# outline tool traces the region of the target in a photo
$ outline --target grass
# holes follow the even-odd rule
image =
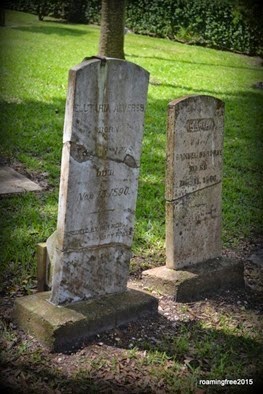
[[[262,190],[260,186],[262,178],[262,111],[263,95],[261,90],[252,88],[253,83],[263,80],[263,71],[257,59],[236,54],[180,44],[166,40],[128,34],[125,38],[126,59],[147,69],[151,75],[146,116],[133,248],[135,256],[163,264],[165,253],[165,202],[164,198],[165,180],[165,156],[167,104],[175,98],[189,94],[209,94],[222,99],[226,105],[224,159],[223,205],[223,240],[226,247],[236,245],[241,239],[250,238],[262,232]],[[36,194],[29,194],[1,199],[1,263],[3,269],[16,271],[17,266],[24,275],[35,274],[35,247],[38,242],[43,242],[56,228],[57,205],[65,103],[69,68],[80,62],[83,58],[97,53],[99,30],[97,26],[63,24],[55,20],[38,21],[36,16],[8,11],[6,17],[6,27],[1,27],[1,143],[0,154],[11,161],[19,160],[29,173],[46,174],[49,190]],[[133,263],[132,270],[136,269]]]

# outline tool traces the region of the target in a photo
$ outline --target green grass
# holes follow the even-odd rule
[[[175,98],[189,94],[209,94],[222,99],[226,105],[225,129],[223,199],[223,240],[225,246],[235,245],[243,238],[249,238],[262,232],[262,145],[263,95],[261,90],[251,88],[253,84],[263,80],[263,71],[257,59],[236,54],[180,44],[166,40],[128,34],[125,38],[126,59],[147,69],[151,75],[146,116],[137,207],[134,243],[133,248],[135,255],[163,262],[165,253],[165,202],[164,198],[165,178],[165,156],[167,104]],[[3,268],[17,267],[26,275],[35,272],[35,247],[38,242],[44,242],[56,228],[57,205],[65,103],[67,87],[68,70],[86,57],[97,54],[99,27],[93,26],[64,24],[54,20],[39,22],[36,16],[14,12],[6,12],[6,27],[1,27],[1,142],[0,155],[12,160],[19,160],[29,172],[48,173],[49,190],[42,193],[5,198],[1,200],[1,262]]]

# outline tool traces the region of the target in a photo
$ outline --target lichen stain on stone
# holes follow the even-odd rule
[[[104,144],[98,143],[96,140],[95,153],[98,158],[105,159],[107,159],[107,154],[108,150],[106,146]]]
[[[70,154],[72,158],[76,161],[80,163],[85,162],[91,159],[91,155],[86,148],[82,145],[78,144],[74,142],[67,142],[68,145],[69,143],[70,150]]]

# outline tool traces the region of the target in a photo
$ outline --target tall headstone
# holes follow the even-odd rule
[[[52,270],[52,278],[51,302],[57,305],[74,302],[108,294],[120,293],[126,290],[133,234],[141,149],[149,74],[143,68],[129,62],[111,58],[101,59],[94,58],[84,61],[70,70],[64,130],[57,229],[47,242],[47,248]]]
[[[224,102],[214,97],[202,95],[195,95],[182,98],[171,102],[168,109],[167,142],[166,193],[166,267],[174,269],[179,269],[191,266],[204,261],[221,256],[221,200],[223,153],[224,116]]]

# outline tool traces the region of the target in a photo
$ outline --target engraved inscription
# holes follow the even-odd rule
[[[124,146],[118,146],[110,147],[106,146],[102,143],[97,143],[95,150],[95,155],[99,158],[105,159],[112,156],[112,155],[116,156],[120,156],[123,158],[119,161],[122,161],[130,167],[137,167],[136,161],[131,154],[133,151],[133,147],[129,146],[128,147]],[[82,145],[78,144],[74,142],[66,142],[70,148],[70,154],[72,158],[76,161],[80,163],[85,162],[92,159],[94,155]],[[113,175],[112,173],[107,175]]]
[[[102,199],[112,197],[117,197],[126,196],[130,195],[130,189],[127,185],[126,187],[122,187],[112,188],[110,190],[106,189],[100,189],[98,193],[96,194],[95,194],[92,192],[85,192],[79,193],[79,200],[82,201],[90,201],[97,197]]]
[[[212,183],[217,183],[218,181],[217,176],[215,175],[211,175],[209,176],[208,176],[201,178],[198,176],[193,176],[195,177],[190,176],[185,178],[184,179],[179,181],[179,187],[192,186],[194,186],[204,184],[204,186],[208,185]]]
[[[79,193],[79,200],[82,201],[89,201],[94,199],[94,195],[91,191],[90,193],[85,192],[81,192],[83,193]]]
[[[187,132],[193,132],[210,131],[214,129],[215,124],[213,118],[203,118],[199,119],[188,119],[186,123],[186,126]]]
[[[100,112],[108,112],[109,110],[109,104],[99,104],[99,105],[88,103],[84,103],[76,104],[75,102],[74,111],[77,112],[87,112],[91,111]]]
[[[179,185],[180,187],[189,186],[193,186],[198,185],[202,182],[200,182],[200,178],[198,177],[188,177],[184,179],[179,181]]]
[[[132,147],[116,146],[118,147],[109,147],[108,151],[117,155],[121,155],[126,153],[132,151]]]
[[[181,160],[181,161],[194,159],[205,158],[211,157],[222,156],[222,150],[211,150],[209,151],[191,152],[176,154],[176,160]]]
[[[144,112],[145,108],[145,105],[143,104],[124,104],[120,103],[122,104],[116,104],[113,108],[113,112]]]
[[[121,128],[110,126],[102,126],[100,127],[95,127],[96,132],[99,134],[101,134],[105,139],[106,137],[109,133],[118,133],[120,129]]]
[[[213,205],[210,207],[207,206],[207,204],[201,204],[197,205],[194,205],[190,208],[197,208],[197,210],[194,210],[193,221],[197,224],[195,225],[199,225],[203,222],[208,220],[215,219],[218,217],[218,212],[217,208]]]
[[[205,187],[220,181],[219,177],[214,173],[217,172],[217,167],[210,167],[209,158],[213,162],[216,157],[218,158],[222,156],[222,149],[216,150],[210,150],[195,152],[188,152],[176,154],[176,160],[180,162],[185,162],[189,165],[185,167],[183,179],[178,179],[177,185],[179,188],[192,187]],[[203,176],[201,175],[204,171]],[[208,173],[211,171],[213,173]]]
[[[132,237],[133,233],[133,231],[132,227],[126,224],[119,222],[115,222],[117,223],[106,223],[99,225],[91,225],[83,229],[79,229],[70,231],[67,232],[67,235],[72,236],[84,235],[88,236],[87,240],[103,240],[110,237]]]
[[[212,183],[216,183],[217,181],[217,176],[215,175],[211,175],[209,176],[203,177],[203,183],[207,184]]]
[[[140,103],[127,103],[129,104],[123,103],[118,103],[110,105],[109,103],[96,104],[92,103],[78,103],[80,104],[75,103],[74,110],[76,112],[93,112],[102,113],[111,112],[115,113],[136,112],[144,112],[145,110],[145,105]]]
[[[103,177],[112,176],[114,175],[114,171],[113,170],[105,169],[97,169],[96,172],[96,176],[99,177]]]
[[[197,165],[189,165],[189,171],[190,173],[200,171],[205,171],[207,168],[207,164],[206,162],[202,162],[199,166]]]
[[[98,194],[98,197],[102,198],[117,197],[124,196],[128,196],[130,193],[130,189],[127,185],[126,187],[113,188],[109,190],[107,189],[101,189]]]

